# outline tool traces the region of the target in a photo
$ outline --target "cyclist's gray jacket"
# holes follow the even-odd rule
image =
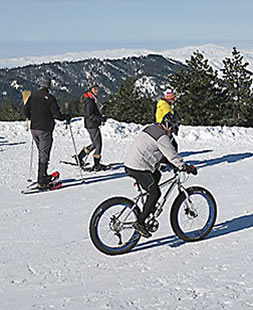
[[[138,135],[136,139],[130,147],[124,164],[126,167],[137,170],[154,172],[162,158],[165,157],[173,164],[178,168],[182,168],[184,162],[183,160],[176,151],[171,142],[169,137],[165,131],[158,122],[148,126]]]

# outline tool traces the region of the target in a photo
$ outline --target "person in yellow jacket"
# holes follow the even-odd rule
[[[175,139],[174,135],[179,135],[178,134],[179,126],[180,125],[179,121],[179,117],[176,111],[174,110],[173,105],[176,98],[176,95],[172,92],[166,92],[165,96],[159,99],[156,105],[155,116],[155,122],[160,123],[162,123],[164,116],[165,115],[169,113],[174,120],[175,126],[173,133],[175,134],[171,137],[171,140],[172,144],[177,152],[178,152],[178,144]]]

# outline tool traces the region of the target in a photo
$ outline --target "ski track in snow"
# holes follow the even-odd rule
[[[176,238],[168,221],[169,205],[160,217],[160,229],[149,239],[142,238],[136,248],[129,254],[113,257],[103,255],[94,248],[89,239],[88,228],[89,219],[96,206],[103,200],[115,195],[133,197],[136,193],[130,178],[125,177],[123,169],[97,173],[83,173],[87,184],[78,184],[80,177],[78,168],[60,164],[58,160],[70,160],[74,152],[69,130],[61,122],[57,121],[49,171],[59,170],[62,178],[68,186],[64,189],[27,196],[19,192],[25,187],[28,176],[31,151],[31,135],[25,132],[25,122],[0,122],[0,193],[1,197],[0,212],[0,310],[57,309],[116,309],[153,310],[162,309],[195,310],[210,309],[253,309],[253,270],[252,266],[253,252],[253,202],[252,182],[253,160],[253,128],[197,127],[182,126],[178,139],[181,153],[185,160],[196,165],[199,170],[198,176],[189,178],[188,185],[196,184],[206,187],[215,195],[218,206],[218,216],[214,230],[206,239],[200,242],[186,244]],[[129,145],[142,127],[138,125],[121,123],[110,119],[102,129],[104,145],[102,161],[122,163]],[[83,119],[77,118],[71,124],[78,149],[90,141],[83,125]],[[32,176],[35,180],[37,167],[37,150],[34,150]]]

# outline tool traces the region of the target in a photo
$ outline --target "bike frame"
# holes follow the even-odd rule
[[[180,172],[176,171],[174,176],[166,180],[159,184],[159,187],[162,188],[166,186],[166,185],[170,185],[167,191],[162,196],[157,203],[156,208],[155,215],[154,213],[154,218],[156,218],[162,213],[163,209],[163,207],[177,185],[179,193],[180,192],[184,192],[187,198],[187,203],[191,201],[189,201],[189,196],[185,187],[184,187],[182,183],[183,183],[189,178],[185,178],[182,182]],[[137,189],[140,193],[135,197],[134,198],[134,203],[132,207],[130,208],[122,222],[124,223],[130,214],[137,205],[138,207],[138,202],[141,201],[141,204],[144,205],[144,199],[148,194],[148,192],[144,192],[138,183],[135,183],[137,187]],[[125,209],[124,208],[119,216],[125,211]]]
[[[174,190],[174,189],[177,185],[179,193],[180,192],[184,192],[186,196],[187,199],[186,200],[187,203],[190,202],[188,193],[186,189],[183,185],[183,183],[189,178],[187,177],[184,178],[186,179],[182,181],[180,172],[175,172],[175,175],[171,178],[163,182],[158,186],[161,188],[165,187],[165,185],[170,184],[169,188],[168,189],[165,193],[160,199],[161,202],[158,201],[157,206],[156,213],[155,211],[154,217],[156,218],[160,215],[163,210],[163,207],[168,199],[171,195]],[[185,172],[183,172],[184,176],[185,176]]]

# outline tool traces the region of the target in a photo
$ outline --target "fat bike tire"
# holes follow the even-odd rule
[[[186,188],[186,190],[189,196],[189,199],[187,198],[185,193],[181,192],[174,201],[171,209],[170,218],[172,228],[176,235],[181,239],[186,242],[199,241],[203,239],[209,234],[213,227],[215,223],[217,215],[217,207],[215,199],[211,193],[207,189],[197,186]]]
[[[124,197],[114,197],[106,200],[97,207],[90,219],[89,229],[91,241],[96,248],[103,253],[109,255],[117,255],[126,253],[136,246],[141,236],[132,226],[137,219],[140,212],[139,208],[136,206],[131,210],[134,205],[134,202]]]

